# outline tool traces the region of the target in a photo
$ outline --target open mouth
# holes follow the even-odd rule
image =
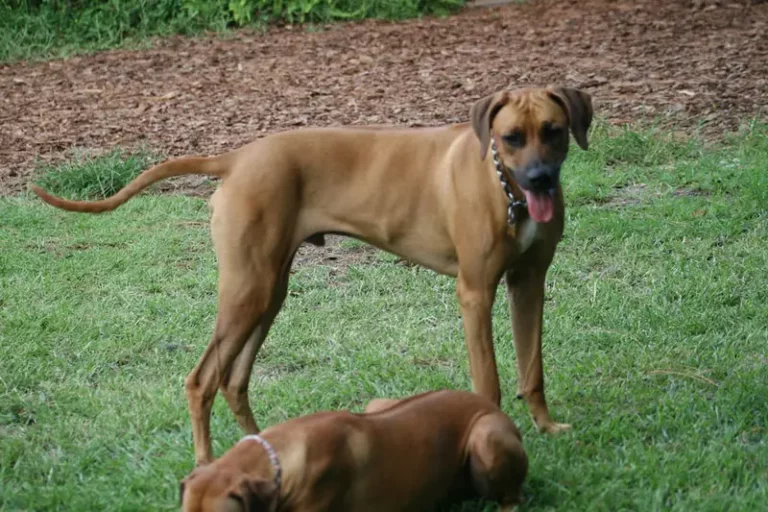
[[[555,188],[545,191],[531,191],[523,189],[527,203],[530,217],[537,223],[547,223],[552,219],[554,212],[554,202]]]

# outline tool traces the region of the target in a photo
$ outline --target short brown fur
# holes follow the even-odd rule
[[[520,501],[528,464],[520,433],[512,420],[490,401],[474,393],[439,390],[403,400],[374,401],[366,409],[366,414],[324,412],[298,418],[266,429],[261,436],[275,449],[282,472],[282,482],[279,489],[273,483],[275,471],[263,447],[254,441],[242,440],[212,464],[195,469],[181,484],[182,512],[423,512],[463,499],[483,497],[500,502],[502,511],[511,511]]]
[[[196,461],[201,464],[212,460],[209,420],[214,396],[220,388],[244,432],[259,432],[246,395],[253,361],[285,299],[289,269],[296,250],[304,240],[321,245],[325,232],[351,235],[456,279],[474,390],[498,404],[501,396],[493,345],[491,312],[498,283],[504,276],[512,316],[519,375],[518,395],[525,398],[536,425],[547,433],[568,427],[552,421],[545,399],[541,352],[542,314],[545,276],[563,231],[564,209],[558,171],[568,152],[568,131],[584,149],[593,112],[589,95],[571,88],[509,90],[481,99],[471,108],[471,123],[420,129],[307,129],[274,134],[220,156],[178,158],[150,168],[114,196],[98,202],[70,201],[54,197],[36,186],[31,187],[45,202],[66,210],[95,213],[113,210],[156,181],[184,174],[207,174],[221,177],[223,182],[212,198],[211,232],[219,267],[219,312],[211,341],[185,382],[192,422]],[[523,215],[514,226],[507,223],[507,201],[487,149],[493,136],[516,199],[521,199],[528,180],[527,169],[543,164],[554,170],[554,217],[546,223],[534,223]],[[512,148],[503,138],[512,131],[522,132],[526,144]],[[545,137],[545,123],[551,124],[555,134]]]

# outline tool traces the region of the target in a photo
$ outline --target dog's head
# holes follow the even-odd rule
[[[568,153],[570,131],[580,148],[588,149],[587,132],[592,121],[593,109],[590,95],[580,90],[567,88],[548,88],[544,89],[526,89],[498,93],[481,99],[474,104],[471,110],[471,122],[480,144],[480,159],[486,159],[493,137],[501,162],[513,172],[513,177],[525,193],[531,217],[537,222],[548,222],[553,216],[553,199],[559,183],[560,168]]]
[[[276,486],[272,481],[222,469],[217,469],[212,466],[205,466],[196,469],[180,483],[180,498],[183,512],[273,512],[277,509],[278,494]]]

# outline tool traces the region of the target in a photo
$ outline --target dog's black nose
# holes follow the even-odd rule
[[[539,167],[535,167],[527,172],[527,177],[532,187],[539,190],[547,190],[553,187],[555,177],[553,172],[549,169],[543,166]]]

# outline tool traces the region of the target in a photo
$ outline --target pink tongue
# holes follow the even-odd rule
[[[527,201],[529,213],[533,220],[538,223],[547,223],[553,218],[553,200],[551,195],[548,193],[539,194],[523,190]]]

